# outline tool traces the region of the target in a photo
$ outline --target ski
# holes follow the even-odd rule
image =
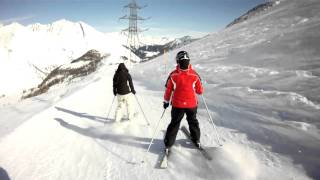
[[[170,151],[166,149],[165,149],[163,153],[163,156],[160,162],[160,168],[162,169],[166,169],[168,166],[168,160],[170,153]]]
[[[212,158],[206,150],[207,149],[205,149],[201,146],[202,147],[198,147],[197,144],[195,144],[191,139],[190,133],[188,129],[184,126],[183,125],[181,129],[182,131],[187,137],[190,141],[192,141],[192,143],[196,148],[197,149],[199,150],[204,157],[208,160],[212,160]]]

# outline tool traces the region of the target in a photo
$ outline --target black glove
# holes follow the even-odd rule
[[[165,109],[169,106],[169,102],[163,102],[163,108]]]
[[[136,91],[134,90],[130,91],[134,94],[136,94]]]

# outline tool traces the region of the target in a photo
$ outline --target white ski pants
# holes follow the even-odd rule
[[[123,117],[125,113],[124,112],[126,108],[127,110],[128,118],[129,120],[133,119],[134,113],[132,105],[133,104],[132,95],[130,92],[129,94],[123,95],[117,95],[118,104],[115,115],[115,120],[116,122],[120,122],[120,121]]]

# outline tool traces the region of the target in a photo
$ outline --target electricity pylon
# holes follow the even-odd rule
[[[124,6],[124,8],[128,8],[130,13],[129,15],[126,15],[118,19],[128,19],[129,21],[129,27],[121,31],[125,34],[127,35],[127,41],[126,46],[129,50],[129,59],[128,57],[129,62],[136,62],[136,60],[133,60],[132,57],[132,51],[136,51],[139,47],[140,42],[139,37],[139,33],[148,30],[146,29],[142,30],[138,28],[138,22],[139,20],[142,21],[147,19],[138,16],[138,10],[142,9],[143,8],[147,6],[142,7],[138,5],[137,4],[135,0],[131,0],[131,1],[128,5]]]

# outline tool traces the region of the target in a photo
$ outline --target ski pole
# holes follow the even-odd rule
[[[215,132],[217,139],[217,141],[220,146],[222,146],[221,142],[220,144],[221,140],[220,142],[220,137],[217,129],[215,125],[209,112],[208,107],[206,103],[205,99],[203,95],[201,95],[203,101],[205,105],[206,109],[207,112],[211,123],[212,124],[214,129],[216,133]]]
[[[143,114],[145,120],[146,120],[148,127],[150,125],[149,121],[148,121],[144,112],[141,106],[139,101],[138,100],[137,96],[135,95],[134,95],[136,99],[136,101],[137,101],[140,108]]]
[[[148,146],[148,148],[145,155],[144,156],[143,160],[142,161],[143,164],[146,158],[146,155],[149,151],[150,149],[156,134],[158,132],[158,128],[160,124],[160,122],[163,117],[165,113],[165,110],[167,109],[164,109],[162,114],[157,124],[156,128],[154,132],[151,140]]]
[[[160,124],[161,120],[163,117],[166,109],[165,108],[157,124],[156,128],[154,132],[151,140],[148,147],[147,152],[148,153],[150,149],[156,134],[158,130],[158,128]]]
[[[114,101],[116,96],[114,96],[112,102],[112,103],[109,109],[107,116],[107,121],[109,119],[109,115],[111,111]],[[106,123],[105,121],[104,126]]]

